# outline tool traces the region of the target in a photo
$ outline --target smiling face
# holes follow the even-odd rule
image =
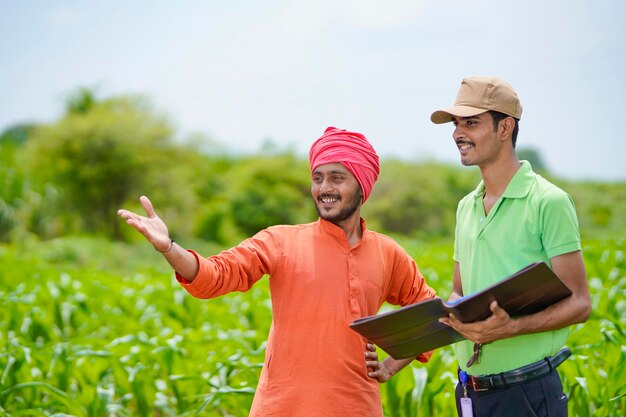
[[[323,219],[334,223],[339,224],[354,216],[359,216],[362,199],[362,192],[359,183],[351,172],[341,163],[322,164],[314,170],[312,174],[311,192],[319,216]]]
[[[461,155],[461,161],[463,165],[468,166],[474,165],[483,167],[497,160],[505,148],[506,138],[501,134],[502,124],[499,125],[497,129],[494,129],[492,116],[487,112],[475,116],[467,117],[452,116],[452,120],[455,126],[453,137]]]

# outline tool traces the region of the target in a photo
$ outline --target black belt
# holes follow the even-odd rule
[[[548,375],[572,354],[570,348],[563,348],[555,355],[522,367],[509,371],[497,374],[482,376],[468,376],[467,385],[475,391],[483,391],[503,388],[525,382]]]

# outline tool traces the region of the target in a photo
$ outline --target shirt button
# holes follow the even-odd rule
[[[480,222],[483,223],[485,219],[484,218],[480,218]]]

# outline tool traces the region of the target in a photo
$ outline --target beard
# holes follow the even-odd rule
[[[359,207],[362,201],[362,192],[359,186],[350,199],[349,204],[334,215],[322,212],[316,201],[315,206],[319,217],[323,219],[331,222],[337,225],[351,217],[356,211]],[[336,197],[340,199],[338,196],[329,194],[322,194],[318,196],[318,198],[329,197]]]

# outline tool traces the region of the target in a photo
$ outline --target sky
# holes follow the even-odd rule
[[[551,173],[566,179],[626,180],[626,138],[621,128],[621,107],[626,97],[626,24],[626,3],[622,0],[508,0],[405,0],[365,1],[327,0],[201,1],[113,0],[101,1],[0,1],[0,132],[14,124],[26,122],[51,123],[63,115],[65,99],[80,87],[93,88],[99,96],[140,95],[149,99],[157,111],[168,116],[178,137],[202,136],[210,139],[208,146],[222,147],[235,152],[256,152],[269,141],[279,148],[289,148],[304,156],[326,127],[333,126],[364,133],[382,157],[459,163],[459,155],[452,141],[452,125],[433,125],[429,117],[434,110],[451,106],[464,76],[496,76],[509,82],[517,92],[524,107],[517,146],[537,149]]]

